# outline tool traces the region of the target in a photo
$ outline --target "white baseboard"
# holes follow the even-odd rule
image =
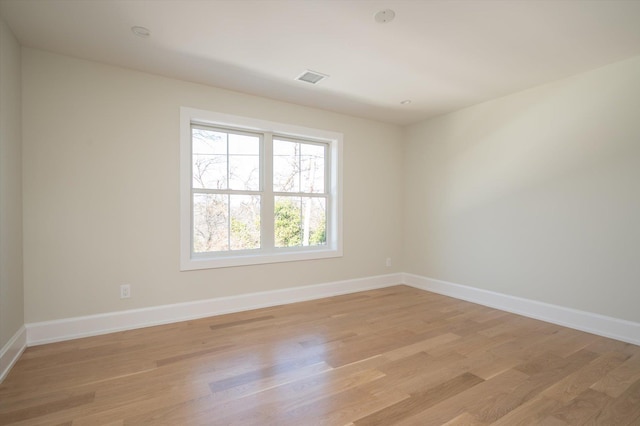
[[[25,326],[21,326],[20,328],[4,346],[0,350],[0,383],[2,382],[25,349],[27,345],[27,335]]]
[[[403,283],[416,288],[456,298],[556,324],[602,336],[634,344],[640,346],[640,323],[615,318],[593,313],[541,302],[448,282],[406,273],[403,276]]]
[[[304,301],[403,284],[421,289],[572,328],[634,344],[640,345],[640,323],[620,319],[560,306],[406,273],[397,273],[328,283],[175,304],[28,324],[26,326],[26,343],[31,346],[157,325]],[[24,348],[24,330],[22,330],[22,341],[14,336],[13,343],[19,350],[8,344],[3,348],[0,373],[6,374],[8,362],[12,365],[15,360],[5,362],[13,353],[17,358]]]
[[[247,294],[146,308],[34,323],[26,324],[28,345],[31,346],[151,326],[267,307],[351,293],[402,284],[403,273],[391,274],[320,284]]]

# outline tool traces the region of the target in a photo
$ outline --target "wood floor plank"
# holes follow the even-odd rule
[[[213,325],[210,325],[209,328],[214,331],[223,328],[233,327],[241,325],[250,324],[270,319],[274,319],[274,316],[268,315],[264,316],[235,321],[218,323]]]
[[[596,383],[592,384],[593,389],[603,392],[614,398],[620,395],[629,387],[640,380],[640,353],[637,353],[628,359],[618,367],[611,371],[604,377]]]
[[[42,416],[48,414],[90,403],[94,400],[95,396],[94,392],[63,398],[59,400],[11,411],[0,413],[0,424],[8,424]]]
[[[385,352],[385,358],[392,360],[398,360],[417,353],[426,351],[447,343],[460,339],[460,336],[450,333],[444,333],[433,337],[418,341],[418,342],[403,346]]]
[[[487,424],[480,421],[470,414],[466,412],[443,424],[443,426],[483,426]]]
[[[358,388],[352,388],[345,391],[335,394],[330,395],[317,401],[303,405],[294,410],[284,413],[279,419],[275,420],[273,424],[296,424],[300,425],[309,423],[309,419],[315,419],[314,423],[320,425],[342,425],[346,423],[351,419],[358,418],[385,407],[406,399],[405,396],[394,395],[392,398],[386,398],[374,397]],[[262,426],[262,422],[255,425]],[[328,410],[327,407],[333,407]]]
[[[224,379],[214,381],[209,384],[212,392],[217,392],[250,382],[265,378],[268,378],[303,367],[315,364],[323,363],[323,357],[319,356],[308,357],[310,358],[305,357],[295,361],[288,361],[275,364],[266,368],[259,369]]]
[[[271,388],[259,393],[253,393],[239,398],[221,401],[216,394],[196,400],[188,401],[172,406],[165,406],[142,414],[127,418],[127,423],[134,424],[143,424],[157,421],[166,424],[183,424],[186,417],[195,424],[210,424],[210,419],[215,418],[217,424],[237,424],[241,425],[258,424],[278,424],[278,419],[282,418],[286,413],[294,412],[301,407],[321,401],[330,394],[342,392],[383,377],[381,372],[368,368],[376,362],[364,362],[363,365],[354,365],[330,371],[323,375],[313,375],[303,379],[286,383],[276,388]],[[327,384],[333,392],[327,393]]]
[[[596,383],[609,372],[617,367],[626,360],[629,356],[616,352],[605,353],[584,367],[573,373],[546,389],[543,393],[547,396],[555,399],[562,403],[567,403]]]
[[[127,331],[27,348],[0,387],[0,425],[28,426],[51,425],[91,426],[96,425],[233,425],[248,426],[353,425],[508,425],[527,424],[562,426],[582,424],[607,425],[640,425],[640,347],[404,286],[397,286],[352,294]]]
[[[585,424],[597,414],[599,413],[600,409],[610,401],[611,397],[603,393],[595,391],[591,389],[587,389],[561,407],[553,411],[552,415],[570,425],[580,425]]]
[[[465,390],[483,382],[483,380],[469,373],[465,373],[461,375],[430,389],[425,390],[411,395],[406,399],[355,421],[356,426],[372,425],[391,424],[425,410],[438,403],[464,391]]]
[[[593,418],[593,424],[620,425],[632,425],[636,426],[639,424],[638,420],[640,417],[640,381],[636,381],[621,394],[617,397],[609,400],[603,407],[599,406],[597,412]]]
[[[538,424],[552,412],[559,404],[558,402],[552,399],[544,397],[540,397],[531,400],[519,406],[504,416],[500,417],[497,421],[491,423],[492,425],[499,426],[525,426]]]
[[[452,420],[458,416],[466,412],[474,414],[486,408],[491,401],[496,399],[496,395],[501,395],[509,392],[528,379],[527,375],[518,371],[511,369],[491,379],[472,387],[465,391],[453,396],[418,414],[397,423],[398,426],[415,425],[427,426],[434,425],[440,425]]]
[[[540,420],[538,424],[535,426],[569,426],[567,423],[555,417],[551,416],[545,418]]]
[[[544,390],[563,378],[590,362],[597,355],[591,352],[582,351],[566,359],[547,353],[539,356],[513,369],[528,375],[528,378],[495,402],[496,405],[491,412],[486,410],[480,413],[473,413],[480,416],[481,420],[491,423],[499,420],[503,416],[520,407],[529,401],[534,399]]]

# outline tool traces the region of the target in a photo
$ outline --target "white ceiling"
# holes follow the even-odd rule
[[[143,0],[0,0],[0,13],[22,45],[243,92],[397,124],[407,124],[640,54],[640,0],[547,0],[467,0],[455,1],[423,0]],[[308,68],[331,76],[316,86],[293,80]],[[394,21],[384,24],[375,23],[373,14],[388,7],[397,13]],[[137,25],[151,29],[151,38],[144,39],[132,34],[131,27]],[[413,101],[408,105],[399,105],[405,98]]]

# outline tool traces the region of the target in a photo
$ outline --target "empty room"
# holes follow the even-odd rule
[[[640,0],[0,0],[0,425],[324,425],[331,426],[394,425],[640,425]]]

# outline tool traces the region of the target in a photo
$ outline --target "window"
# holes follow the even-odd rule
[[[191,128],[192,224],[192,254],[258,249],[260,245],[261,194],[260,187],[260,155],[262,139],[261,135],[239,132],[192,124]]]
[[[181,108],[181,270],[199,269],[335,257],[342,255],[341,234],[341,199],[340,160],[342,135],[332,132],[186,108]]]

